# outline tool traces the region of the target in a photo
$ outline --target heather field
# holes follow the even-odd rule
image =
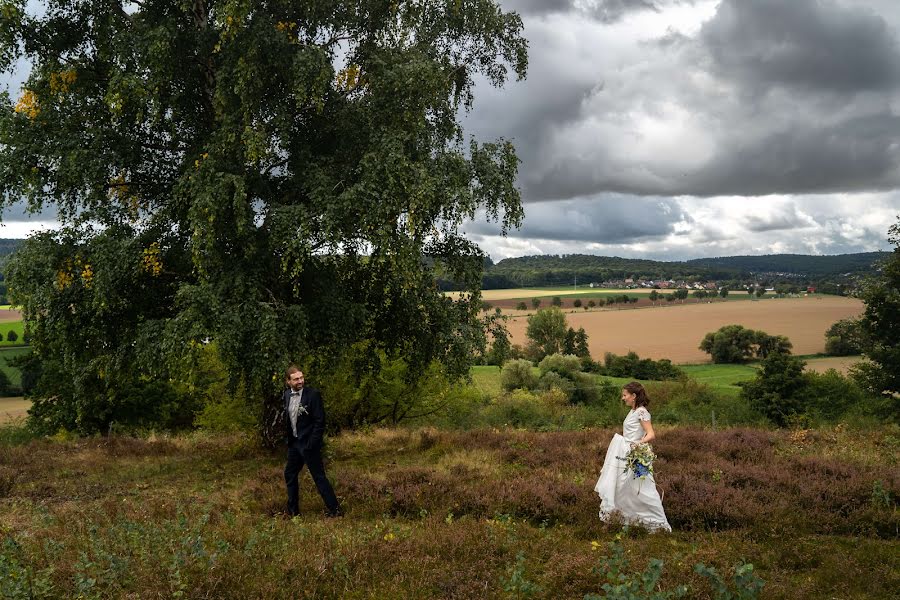
[[[898,432],[893,430],[858,432],[838,428],[810,431],[723,430],[659,427],[658,481],[674,533],[652,535],[599,522],[593,487],[611,429],[545,432],[494,430],[379,429],[336,436],[328,448],[330,474],[347,513],[343,519],[328,520],[306,474],[303,480],[302,517],[283,518],[282,453],[260,450],[251,439],[238,435],[29,441],[19,445],[9,435],[0,448],[0,526],[4,540],[0,560],[0,595],[5,597],[158,598],[577,598],[600,591],[611,572],[609,543],[616,541],[629,564],[622,575],[636,578],[654,557],[665,561],[658,590],[689,584],[691,598],[716,598],[708,581],[692,570],[697,562],[712,566],[728,581],[736,564],[753,563],[755,575],[764,580],[763,598],[890,598],[900,584]]]
[[[583,327],[588,334],[591,356],[602,357],[606,351],[621,354],[634,350],[642,357],[657,359],[667,358],[676,363],[706,363],[710,357],[697,347],[705,334],[728,324],[738,324],[774,335],[786,335],[793,344],[793,353],[798,355],[817,354],[824,352],[826,330],[836,321],[861,314],[865,305],[858,299],[833,296],[812,296],[804,298],[770,298],[757,301],[697,303],[692,300],[680,303],[635,309],[576,310],[566,314],[568,325],[575,328]],[[526,341],[527,315],[514,313],[507,323],[512,343],[524,345]]]

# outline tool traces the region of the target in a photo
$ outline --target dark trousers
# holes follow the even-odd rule
[[[298,480],[299,474],[304,464],[307,466],[318,491],[324,502],[327,510],[331,514],[335,514],[341,511],[335,494],[325,472],[320,449],[302,449],[291,443],[288,447],[287,461],[284,472],[288,498],[288,510],[291,515],[299,515],[299,484]]]

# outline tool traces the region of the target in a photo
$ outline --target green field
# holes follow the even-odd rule
[[[21,386],[21,374],[19,370],[8,365],[7,360],[30,352],[30,348],[26,346],[11,347],[5,348],[0,347],[0,368],[9,378],[11,383],[15,386]]]
[[[0,321],[0,335],[2,335],[3,339],[0,343],[0,347],[7,346],[21,346],[25,343],[23,342],[24,330],[24,325],[23,321],[10,321],[6,322]],[[9,342],[7,339],[10,331],[15,331],[18,339],[14,342]]]
[[[685,365],[680,367],[691,378],[699,383],[708,385],[716,391],[729,396],[736,396],[740,390],[736,383],[753,379],[756,373],[756,366],[750,365],[708,364],[710,365]],[[500,393],[501,389],[500,380],[500,368],[495,366],[474,366],[471,371],[473,383],[482,393],[493,397]],[[623,385],[634,379],[603,376],[601,378],[609,381],[618,386]]]

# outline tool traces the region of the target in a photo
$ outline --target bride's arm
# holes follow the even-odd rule
[[[640,422],[643,429],[645,433],[643,437],[639,441],[639,443],[648,443],[655,439],[655,433],[652,425],[649,420],[641,420]]]

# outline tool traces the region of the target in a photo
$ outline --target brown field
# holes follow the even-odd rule
[[[26,417],[27,411],[31,406],[31,402],[20,397],[14,397],[12,398],[0,398],[0,424]]]
[[[20,310],[9,308],[0,308],[0,322],[13,322],[22,320],[22,315]]]
[[[569,327],[584,327],[589,336],[590,351],[595,360],[600,359],[606,351],[621,354],[634,350],[642,357],[657,359],[667,358],[676,363],[708,363],[709,356],[697,348],[705,334],[728,324],[738,324],[774,335],[785,335],[792,341],[794,354],[815,354],[824,352],[824,331],[837,320],[858,316],[865,306],[857,299],[833,296],[812,297],[733,302],[693,303],[635,309],[583,311],[566,313]],[[513,344],[525,344],[527,321],[525,316],[514,316],[507,323]]]
[[[849,356],[845,357],[831,357],[807,359],[805,370],[823,373],[829,369],[834,369],[845,375],[849,372],[849,368],[861,361],[861,356]]]

